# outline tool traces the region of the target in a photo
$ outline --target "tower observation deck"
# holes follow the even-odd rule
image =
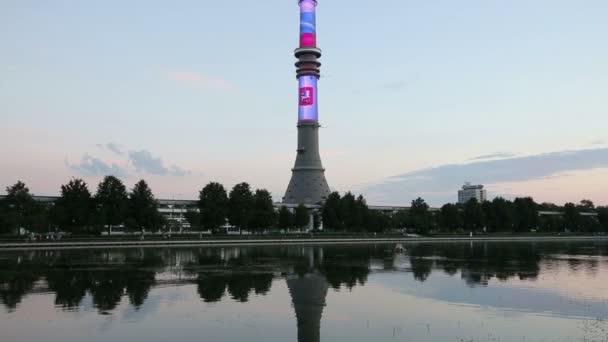
[[[318,92],[317,83],[320,76],[320,68],[321,64],[318,60],[322,54],[321,50],[316,46],[316,0],[299,0],[300,14],[300,44],[293,54],[298,60],[295,64],[297,77],[299,85],[298,102],[298,141],[296,159],[292,172],[292,176],[283,199],[283,203],[298,204],[316,204],[322,202],[329,195],[330,191],[324,174],[325,170],[322,165],[319,150]]]

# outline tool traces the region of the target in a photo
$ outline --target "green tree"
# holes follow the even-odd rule
[[[146,229],[155,229],[160,228],[163,219],[158,209],[158,203],[148,185],[144,180],[140,180],[134,187],[129,195],[129,208],[128,221],[131,228],[136,229],[142,232]]]
[[[313,220],[313,229],[316,231],[320,229],[321,225],[321,218],[318,211],[314,211],[312,216]]]
[[[564,218],[564,223],[567,229],[571,231],[580,231],[580,224],[581,220],[580,211],[578,207],[573,203],[569,202],[564,205],[564,212],[563,216]]]
[[[399,229],[403,229],[408,227],[409,226],[410,218],[409,211],[407,210],[399,210],[392,216],[393,226]]]
[[[278,225],[280,229],[286,230],[292,227],[293,227],[293,222],[294,220],[293,215],[290,210],[286,207],[281,207],[279,211]]]
[[[192,230],[200,230],[202,227],[202,223],[201,216],[199,212],[195,210],[189,210],[184,214],[185,218],[190,225]]]
[[[494,231],[512,231],[513,227],[513,206],[512,202],[505,199],[501,197],[496,197],[492,202],[494,210],[495,218],[495,224]]]
[[[353,231],[358,229],[360,225],[360,218],[357,214],[357,205],[355,197],[351,192],[347,192],[340,200],[338,215],[343,227],[348,231]]]
[[[497,229],[498,222],[497,221],[497,217],[494,205],[492,201],[484,201],[480,203],[483,215],[483,221],[482,226],[486,228],[486,231],[495,232]]]
[[[228,220],[231,225],[240,228],[240,230],[247,230],[252,217],[252,214],[254,201],[252,192],[248,183],[243,182],[235,185],[230,192],[228,203]]]
[[[95,198],[94,198],[97,211],[97,222],[102,225],[107,226],[109,234],[111,232],[111,228],[124,223],[128,214],[129,205],[127,191],[121,180],[114,176],[106,176],[99,184]]]
[[[367,203],[365,199],[362,195],[359,195],[356,200],[354,206],[352,214],[353,218],[353,222],[352,223],[356,230],[363,230],[367,229],[366,224],[369,223],[369,213],[370,211],[368,207]],[[379,220],[376,221],[379,222]]]
[[[522,198],[516,198],[513,203],[514,223],[515,230],[519,232],[527,232],[538,227],[538,206],[531,197],[526,197]]]
[[[62,228],[66,228],[72,232],[78,232],[82,230],[91,223],[91,217],[93,207],[92,202],[92,196],[85,181],[74,178],[67,183],[61,186],[61,196],[56,202],[52,210],[53,214],[53,223]]]
[[[309,212],[307,208],[302,204],[301,204],[296,207],[295,211],[294,220],[294,224],[297,229],[301,230],[305,228],[309,225],[310,219]]]
[[[598,219],[599,223],[604,231],[608,231],[608,206],[603,206],[601,207],[597,207],[596,210],[598,215]]]
[[[253,198],[253,209],[251,223],[251,227],[255,230],[261,232],[274,226],[276,222],[276,211],[275,213],[272,197],[268,191],[264,189],[259,189],[255,191]]]
[[[420,197],[412,201],[409,214],[410,220],[410,225],[420,233],[428,233],[431,227],[431,215],[429,211],[429,207],[427,203]]]
[[[463,225],[466,230],[474,231],[482,228],[484,220],[483,211],[481,204],[477,200],[476,198],[472,198],[465,203],[463,210]]]
[[[366,215],[365,230],[371,232],[378,233],[382,232],[391,226],[391,217],[381,211],[369,210]]]
[[[216,230],[225,224],[228,211],[228,197],[225,188],[220,183],[210,182],[200,191],[199,198],[199,210],[201,217],[202,226],[207,230]]]
[[[441,226],[450,230],[450,231],[454,231],[462,227],[462,219],[461,214],[457,205],[449,203],[442,205],[440,210],[439,219]]]
[[[332,192],[327,198],[323,205],[321,212],[324,229],[337,230],[343,230],[343,225],[341,221],[339,213],[340,209],[341,197],[338,192]]]
[[[17,183],[6,188],[6,196],[3,201],[4,213],[4,227],[3,231],[6,233],[15,233],[20,228],[24,228],[30,231],[42,231],[47,228],[41,225],[45,223],[44,217],[45,213],[43,207],[33,199],[33,197],[25,183],[18,181]]]
[[[582,199],[584,200],[581,200],[579,205],[578,206],[580,210],[586,212],[590,212],[594,210],[595,209],[595,205],[594,204],[591,200],[586,199]]]

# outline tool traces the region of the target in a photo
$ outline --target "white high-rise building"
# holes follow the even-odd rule
[[[485,190],[483,185],[473,185],[468,182],[462,186],[462,190],[458,190],[458,203],[464,204],[473,198],[476,198],[478,202],[482,202],[487,200],[486,190]]]

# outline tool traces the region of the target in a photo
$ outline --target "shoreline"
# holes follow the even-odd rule
[[[121,248],[183,247],[212,247],[258,245],[289,245],[312,244],[360,244],[383,243],[440,243],[463,242],[549,242],[572,241],[608,241],[608,236],[590,236],[488,236],[482,237],[478,236],[468,237],[408,237],[364,238],[316,238],[254,239],[241,238],[223,239],[179,240],[149,240],[113,241],[35,242],[0,242],[0,251],[37,250],[80,249],[92,248],[96,249],[107,248],[113,249]]]

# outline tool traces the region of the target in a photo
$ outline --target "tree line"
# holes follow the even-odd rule
[[[20,229],[40,233],[58,229],[73,233],[97,233],[116,226],[123,226],[133,230],[154,229],[160,228],[165,222],[158,210],[158,203],[148,185],[143,179],[136,183],[129,192],[121,180],[113,176],[106,176],[98,185],[96,193],[91,193],[86,182],[81,179],[71,179],[68,183],[61,186],[60,197],[51,204],[34,200],[33,196],[26,184],[20,181],[13,185],[6,188],[7,195],[0,201],[0,233],[9,234],[14,234]]]
[[[348,191],[343,197],[338,192],[330,193],[321,210],[324,229],[343,231],[355,231],[380,232],[388,230],[405,229],[424,234],[432,232],[468,232],[475,231],[491,233],[508,232],[529,232],[533,230],[547,232],[589,232],[608,231],[608,206],[596,207],[591,200],[582,200],[579,204],[567,203],[562,207],[549,203],[537,203],[530,197],[518,197],[512,201],[499,197],[491,201],[480,202],[473,198],[465,204],[446,203],[438,210],[432,211],[429,205],[421,198],[413,200],[409,209],[389,213],[369,209],[363,196],[356,197]],[[562,213],[559,215],[538,215],[542,211]],[[584,213],[597,213],[597,216],[582,215]]]
[[[129,192],[121,180],[114,176],[107,176],[98,184],[96,193],[92,194],[86,182],[81,179],[72,179],[66,184],[62,185],[59,198],[51,204],[35,200],[26,184],[20,181],[6,188],[7,195],[0,201],[0,234],[15,234],[21,229],[40,233],[58,230],[74,233],[99,233],[119,226],[131,231],[154,231],[168,228],[173,224],[160,214],[158,202],[148,184],[143,179],[136,183]],[[200,191],[197,204],[198,210],[190,210],[185,214],[185,218],[194,230],[209,230],[216,231],[227,223],[242,230],[259,231],[275,227],[288,228],[303,228],[308,226],[310,217],[308,209],[301,204],[292,212],[285,208],[276,213],[270,193],[265,189],[252,190],[247,182],[236,184],[228,193],[222,184],[211,182]]]
[[[184,215],[193,230],[218,231],[227,224],[252,232],[262,232],[269,229],[303,229],[309,227],[317,230],[322,224],[324,230],[344,232],[366,232],[375,233],[405,229],[423,234],[438,232],[461,232],[480,231],[489,233],[510,232],[528,232],[535,230],[546,232],[589,232],[608,231],[608,206],[596,206],[590,200],[582,200],[579,204],[567,203],[563,206],[547,203],[537,203],[530,197],[519,197],[511,201],[500,197],[479,203],[475,198],[464,204],[445,204],[438,210],[432,210],[422,197],[413,200],[409,209],[395,212],[385,212],[369,208],[364,197],[347,192],[342,196],[337,192],[332,192],[318,210],[311,210],[302,204],[292,209],[282,205],[276,212],[270,193],[265,189],[253,189],[245,182],[234,185],[229,192],[221,183],[210,182],[200,190],[196,210],[190,210]],[[91,193],[86,182],[76,178],[61,186],[60,197],[51,204],[35,201],[27,186],[21,181],[5,189],[7,194],[0,202],[0,234],[16,233],[20,228],[35,232],[58,230],[76,233],[99,233],[117,226],[133,231],[155,231],[171,227],[172,223],[160,214],[158,202],[147,183],[142,179],[129,191],[119,178],[107,175],[98,185],[95,195]],[[539,215],[540,211],[560,212],[562,215]],[[582,215],[594,211],[598,216]]]

